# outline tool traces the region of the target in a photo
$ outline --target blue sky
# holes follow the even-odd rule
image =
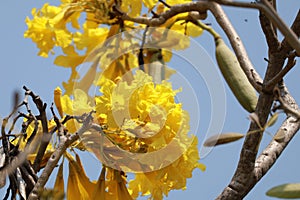
[[[22,86],[26,85],[39,95],[50,105],[53,100],[53,91],[56,86],[61,85],[61,81],[67,81],[70,71],[67,69],[53,65],[53,56],[46,59],[37,56],[38,50],[30,39],[24,39],[23,34],[26,29],[26,25],[24,21],[26,16],[30,16],[31,9],[34,7],[40,8],[46,1],[34,1],[32,0],[20,1],[11,0],[2,2],[0,16],[0,38],[2,46],[1,51],[1,63],[2,75],[0,81],[0,91],[1,97],[0,116],[5,117],[9,113],[11,108],[12,94],[13,90],[21,90]],[[229,182],[235,170],[242,145],[242,139],[241,141],[215,148],[200,161],[208,167],[206,171],[195,170],[193,174],[193,178],[188,180],[187,190],[183,191],[172,191],[167,199],[212,199],[216,197]],[[266,43],[258,22],[258,11],[252,10],[226,7],[225,10],[243,41],[248,52],[250,58],[259,73],[263,76],[266,67],[266,63],[263,58],[267,57]],[[300,177],[298,172],[300,163],[298,158],[300,151],[297,145],[300,138],[297,134],[273,167],[248,195],[245,199],[273,199],[265,196],[265,192],[270,188],[276,185],[289,182],[300,182]],[[222,132],[227,132],[231,131],[245,133],[249,125],[247,114],[236,101],[227,86],[225,84],[226,100],[226,117]],[[300,7],[300,1],[296,0],[288,0],[284,1],[278,1],[278,5],[280,16],[290,25]],[[199,89],[204,91],[202,95],[198,96],[200,103],[200,130],[204,130],[198,133],[199,139],[204,138],[207,123],[212,115],[206,112],[206,103],[209,103],[209,95],[204,86]],[[300,73],[299,64],[286,76],[286,83],[292,95],[300,102],[300,95],[298,82]],[[214,45],[212,37],[207,32],[195,40],[212,58],[214,64]],[[87,173],[91,178],[96,179],[100,173],[97,167],[99,164],[91,155],[87,155],[84,161]],[[223,31],[219,28],[210,13],[205,22],[210,23],[219,33],[223,35]],[[261,149],[266,146],[272,138],[265,133],[261,146]],[[278,126],[284,117],[282,113],[280,119],[277,123]],[[0,189],[0,197],[6,191],[2,189]],[[269,131],[273,133],[276,131],[276,126]],[[52,1],[54,5],[59,1]],[[180,61],[180,64],[184,65],[184,61]],[[171,67],[175,63],[170,63]]]

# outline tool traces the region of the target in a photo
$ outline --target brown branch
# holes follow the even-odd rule
[[[241,199],[247,195],[257,182],[254,172],[255,168],[255,162],[259,147],[262,136],[262,132],[251,134],[247,134],[241,151],[240,158],[237,168],[233,177],[229,184],[218,197],[217,199]],[[269,50],[269,60],[265,77],[263,83],[263,88],[262,92],[259,97],[258,102],[255,113],[258,115],[261,124],[264,126],[268,118],[274,99],[273,88],[266,88],[265,85],[277,75],[282,69],[286,56],[283,52],[279,50],[270,52]],[[258,129],[256,123],[251,123],[248,133]]]
[[[267,0],[260,0],[263,2],[262,6],[262,10],[270,20],[274,19],[272,22],[281,32],[285,37],[289,44],[290,45],[294,48],[297,53],[300,54],[300,43],[297,36],[286,24],[279,16],[278,14],[270,4]]]
[[[297,118],[288,116],[285,121],[277,131],[285,130],[285,137],[281,141],[272,140],[268,146],[257,159],[255,159],[259,142],[260,142],[261,134],[249,134],[246,139],[242,150],[240,159],[238,167],[229,185],[222,192],[217,199],[242,199],[268,171],[271,168],[287,145],[292,138],[299,129],[300,125],[300,120],[296,121]],[[281,98],[288,104],[293,106],[293,108],[298,110],[298,107],[295,101],[290,95],[284,86],[280,93],[282,96]],[[259,107],[263,107],[263,105],[258,103]],[[253,124],[251,124],[250,130],[252,130]],[[247,161],[251,158],[251,162]],[[260,111],[260,108],[256,109]],[[252,142],[256,140],[256,143]],[[262,97],[259,101],[261,101]]]
[[[291,27],[291,30],[295,33],[298,38],[299,38],[300,34],[300,9],[299,9],[295,19]],[[282,51],[286,53],[287,54],[295,49],[289,44],[289,43],[287,39],[288,38],[284,38],[284,39],[281,44],[282,48]],[[299,52],[298,55],[300,55]]]
[[[37,145],[38,147],[39,142],[39,138],[32,143],[32,144],[24,149],[23,152],[18,153],[18,155],[13,158],[0,170],[0,181],[1,185],[4,181],[5,184],[5,179],[7,175],[10,177],[18,167],[22,165],[26,166],[26,161],[28,154],[29,154],[36,150]]]
[[[43,156],[50,141],[52,135],[48,131],[48,123],[46,115],[46,106],[48,106],[44,103],[43,102],[40,97],[36,95],[30,90],[25,86],[23,86],[23,89],[26,91],[25,94],[31,96],[31,97],[36,106],[39,111],[39,115],[38,118],[41,122],[42,126],[43,135],[38,152],[33,164],[33,169],[37,172],[38,172],[40,168],[40,164],[42,160]]]
[[[268,171],[275,163],[281,154],[292,139],[299,129],[300,127],[300,120],[296,121],[294,117],[290,117],[285,120],[279,129],[277,133],[277,135],[280,131],[284,130],[284,137],[280,141],[276,140],[272,140],[270,143],[257,159],[255,163],[254,178],[254,184],[260,180]]]
[[[289,115],[278,130],[277,133],[279,135],[280,131],[284,131],[283,137],[280,141],[278,140],[272,140],[268,146],[261,154],[257,159],[255,163],[255,168],[254,172],[255,180],[256,182],[260,180],[273,165],[281,154],[288,144],[292,139],[299,129],[300,127],[299,112],[299,108],[296,103],[292,96],[291,97],[286,88],[283,88],[285,92],[279,92],[284,94],[280,99],[281,103],[285,104],[286,105],[290,105],[290,110],[292,110],[296,113],[292,113],[292,115]]]
[[[159,26],[163,24],[169,19],[174,16],[178,14],[186,12],[197,11],[202,14],[202,19],[206,19],[206,14],[205,14],[208,8],[209,2],[205,1],[199,1],[197,2],[193,2],[182,4],[174,5],[168,10],[160,14],[159,14],[157,18],[141,17],[134,17],[136,18],[131,17],[122,11],[118,7],[114,7],[115,14],[119,16],[122,20],[126,20],[141,24],[145,24],[149,26]]]
[[[68,147],[79,138],[79,134],[80,135],[87,131],[91,126],[92,119],[91,115],[88,115],[86,119],[84,120],[83,124],[78,131],[74,134],[69,134],[60,136],[60,142],[57,148],[48,161],[42,173],[34,187],[28,198],[30,200],[38,199],[40,197],[39,196],[38,192],[44,187],[50,176],[53,170],[56,166],[61,157]]]
[[[261,27],[265,35],[266,39],[269,49],[270,52],[276,52],[280,48],[280,44],[278,40],[277,35],[276,33],[273,25],[266,15],[262,12],[260,10],[259,15],[259,16]]]
[[[279,86],[274,88],[274,92],[276,100],[278,100],[280,103],[280,105],[274,105],[273,109],[272,110],[273,112],[279,109],[282,109],[288,116],[291,115],[296,118],[298,119],[296,120],[300,119],[300,114],[298,106],[296,104],[295,100],[289,100],[292,97],[288,98],[289,101],[288,101],[281,97],[288,93],[288,92],[283,83],[282,82]],[[291,107],[290,105],[291,103]]]
[[[250,3],[233,1],[223,0],[213,0],[216,2],[223,5],[238,7],[249,8],[259,9],[261,11],[267,16],[274,25],[275,27],[279,29],[281,33],[285,36],[286,40],[290,46],[294,48],[297,52],[300,52],[300,43],[296,35],[286,24],[279,16],[272,6],[265,0],[262,0],[263,3],[259,2]]]
[[[256,160],[255,164],[254,177],[254,184],[260,180],[267,172],[273,165],[279,157],[288,144],[292,139],[299,129],[300,127],[299,112],[299,108],[292,96],[289,93],[286,87],[283,86],[279,94],[279,98],[282,104],[287,105],[294,111],[299,115],[297,117],[293,114],[287,113],[288,115],[286,119],[280,127],[277,132],[278,135],[282,131],[284,131],[283,138],[279,140],[272,140],[266,148]]]
[[[296,64],[296,59],[295,61],[296,53],[293,53],[289,55],[287,64],[286,65],[278,74],[267,83],[266,84],[266,90],[271,90],[276,84],[280,82],[283,78]]]
[[[22,177],[26,184],[26,191],[27,197],[33,188],[36,182],[34,179],[34,178],[27,169],[27,167],[26,169],[23,165],[19,167],[20,171],[22,175]]]

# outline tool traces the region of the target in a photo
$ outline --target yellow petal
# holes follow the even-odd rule
[[[57,175],[54,186],[53,190],[57,192],[58,193],[63,194],[64,192],[64,185],[63,170],[63,161],[60,165]]]
[[[94,191],[95,184],[91,182],[90,181],[88,177],[86,175],[83,168],[82,167],[81,162],[78,155],[76,155],[76,162],[74,159],[70,154],[66,153],[66,155],[69,161],[69,175],[67,192],[68,198],[73,199],[83,199],[83,200],[87,199],[91,199]],[[72,190],[77,190],[76,195],[72,195]],[[70,181],[70,185],[69,187],[69,183]]]
[[[118,184],[117,188],[118,198],[120,200],[131,200],[133,199],[129,193],[125,184],[122,178],[120,173],[121,173],[120,171],[116,171],[116,177]]]
[[[61,98],[62,90],[61,91],[60,87],[56,87],[54,91],[54,102],[57,109],[61,118],[63,117],[63,110],[61,102]]]
[[[105,199],[105,192],[106,194],[105,187],[105,175],[106,169],[103,165],[102,171],[101,169],[101,173],[97,182],[96,185],[92,198],[92,200]]]
[[[78,185],[77,175],[75,170],[71,163],[69,161],[69,173],[67,187],[67,199],[70,200],[75,200],[82,199],[81,196]]]

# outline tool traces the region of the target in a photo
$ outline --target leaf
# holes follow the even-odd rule
[[[232,132],[228,133],[225,133],[218,135],[213,136],[209,138],[204,142],[204,146],[209,147],[218,145],[223,144],[224,144],[236,141],[244,137],[244,134]]]
[[[300,183],[290,183],[288,184],[283,184],[272,188],[266,192],[267,197],[268,196],[280,198],[284,198],[293,199],[300,198]]]
[[[278,119],[278,113],[274,113],[270,119],[268,121],[265,126],[265,128],[270,127],[274,125]]]
[[[282,142],[284,140],[285,136],[285,129],[282,129],[278,130],[278,131],[274,137],[274,140],[278,142]]]
[[[254,112],[249,114],[249,118],[251,121],[252,122],[256,123],[259,128],[263,129],[261,125],[258,117],[256,113]]]

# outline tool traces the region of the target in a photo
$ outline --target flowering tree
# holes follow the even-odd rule
[[[215,56],[222,75],[240,104],[249,113],[250,125],[247,135],[236,133],[224,133],[209,137],[203,144],[208,147],[228,143],[244,138],[244,142],[236,171],[230,183],[216,199],[243,199],[247,194],[272,166],[300,127],[298,106],[284,84],[283,78],[296,64],[295,60],[299,53],[300,16],[299,12],[290,29],[281,19],[276,12],[276,0],[263,0],[250,3],[223,0],[207,1],[165,1],[149,0],[137,1],[61,0],[60,5],[54,6],[47,3],[41,8],[32,10],[32,17],[25,20],[28,28],[24,35],[35,43],[39,49],[39,56],[46,57],[50,54],[57,54],[54,64],[70,69],[69,80],[63,80],[62,87],[54,88],[53,103],[50,107],[32,90],[24,86],[25,96],[21,101],[18,93],[15,94],[14,108],[11,114],[3,120],[1,130],[2,137],[0,181],[2,187],[6,186],[6,176],[9,180],[8,189],[5,198],[15,199],[18,194],[21,199],[97,199],[135,199],[141,196],[147,196],[151,199],[162,199],[172,190],[185,189],[187,180],[195,169],[205,170],[205,165],[200,162],[196,129],[190,134],[190,113],[185,110],[178,96],[185,88],[175,90],[172,84],[176,71],[165,64],[192,47],[193,43],[192,37],[200,37],[205,30],[214,38],[216,50]],[[260,13],[260,21],[269,49],[265,76],[261,78],[250,61],[239,37],[220,5],[226,5],[258,9]],[[87,177],[79,156],[78,151],[86,151],[94,154],[102,165],[99,177]],[[265,150],[258,156],[258,149],[263,133],[267,127],[272,126],[277,120],[279,110],[283,110],[287,116]],[[282,186],[269,191],[268,195],[282,197],[299,197],[299,184]],[[221,37],[211,26],[202,22],[207,16],[209,10],[226,34],[234,51],[230,50]],[[50,176],[56,176],[53,188],[44,188]],[[19,123],[22,127],[21,133],[14,133],[14,126]],[[285,36],[281,42],[277,36],[277,29]],[[68,163],[68,174],[64,174],[63,165]],[[54,167],[58,167],[58,174],[52,174]]]

